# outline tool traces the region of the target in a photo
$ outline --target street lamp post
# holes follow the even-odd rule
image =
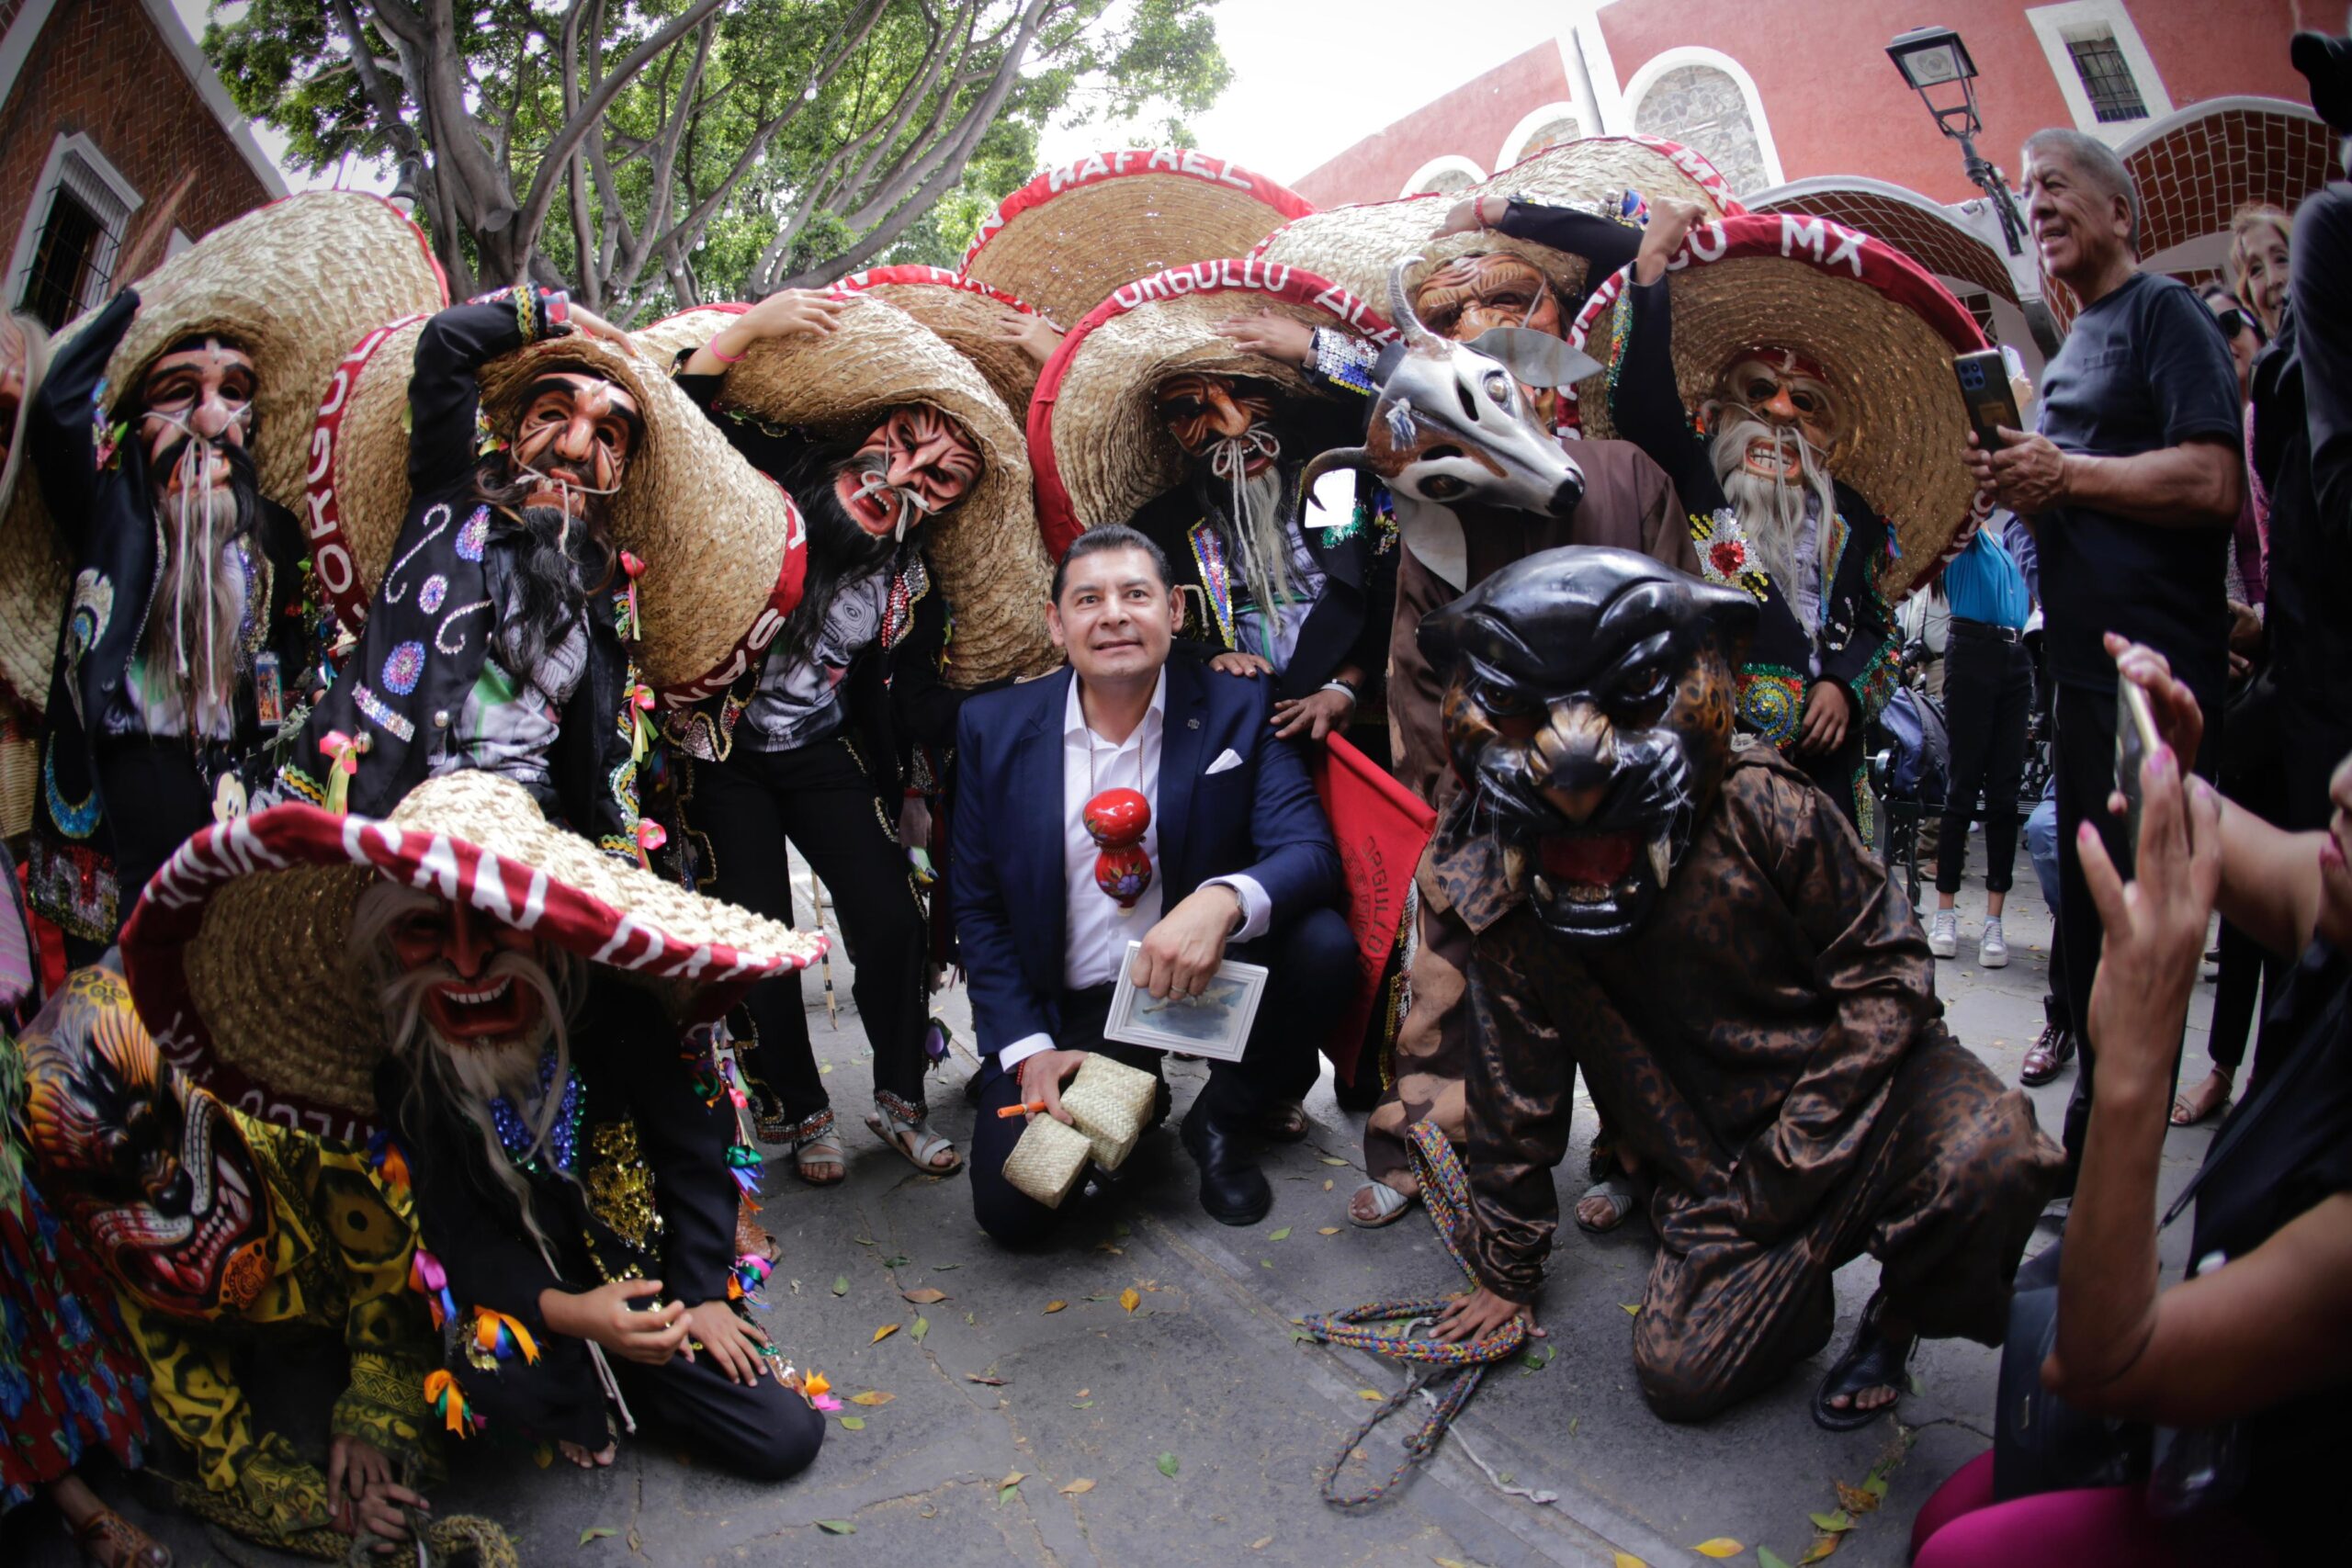
[[[2010,257],[2023,264],[2029,231],[2014,193],[1998,169],[1980,154],[1973,140],[1983,130],[1974,85],[1976,67],[1959,34],[1949,28],[1924,27],[1901,34],[1887,46],[1888,55],[1930,112],[1942,134],[1959,142],[1968,178],[1984,193],[1996,217]],[[2059,340],[2056,325],[2035,288],[2025,311],[2035,338],[2046,355],[2055,352]],[[2011,273],[2038,272],[2038,261],[2024,266],[2012,265]]]

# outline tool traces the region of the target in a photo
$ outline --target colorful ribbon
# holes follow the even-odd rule
[[[632,760],[641,762],[650,748],[653,733],[653,724],[648,716],[656,706],[656,695],[652,689],[642,682],[636,682],[628,686],[625,695],[629,707],[632,736]]]
[[[729,1301],[743,1300],[763,1310],[767,1304],[762,1295],[772,1268],[765,1258],[756,1254],[743,1254],[736,1259],[729,1280],[728,1293]]]
[[[411,1186],[411,1174],[401,1148],[386,1131],[380,1129],[370,1134],[367,1147],[367,1157],[370,1167],[386,1185],[397,1191],[404,1191]]]
[[[518,1349],[528,1365],[539,1359],[539,1350],[528,1328],[517,1319],[494,1310],[478,1305],[475,1310],[473,1337],[477,1348],[503,1361],[512,1359]]]
[[[319,743],[319,750],[328,760],[328,781],[325,797],[325,809],[341,816],[346,812],[349,780],[356,774],[359,755],[366,748],[365,739],[356,739],[340,730],[332,730]]]
[[[738,1143],[729,1146],[726,1157],[728,1166],[739,1187],[748,1196],[756,1196],[763,1160],[757,1150],[750,1145]]]
[[[443,1417],[446,1429],[462,1438],[471,1436],[473,1429],[487,1423],[472,1413],[454,1375],[446,1369],[437,1369],[427,1375],[423,1388],[428,1406]]]
[[[421,1247],[413,1254],[409,1276],[409,1287],[427,1298],[436,1332],[456,1314],[454,1299],[448,1288],[446,1273],[436,1258]]]
[[[645,570],[645,563],[631,552],[623,549],[619,554],[619,564],[627,581],[619,595],[625,607],[625,624],[620,629],[624,639],[635,640],[642,635],[637,581]]]

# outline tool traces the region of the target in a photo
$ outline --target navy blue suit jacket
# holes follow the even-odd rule
[[[1065,965],[1067,897],[1064,852],[1063,730],[1072,673],[1068,668],[1052,676],[972,697],[959,714],[950,886],[980,1052],[989,1055],[1031,1034],[1058,1032]],[[1264,887],[1276,926],[1341,896],[1341,871],[1329,824],[1299,751],[1274,737],[1269,723],[1273,682],[1223,675],[1192,660],[1170,660],[1158,800],[1155,877],[1168,910],[1210,878],[1246,873]],[[1228,749],[1241,763],[1212,775],[1204,771]]]

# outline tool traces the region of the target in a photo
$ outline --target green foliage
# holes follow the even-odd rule
[[[1180,144],[1190,141],[1182,121],[1210,106],[1230,80],[1205,0],[732,0],[677,38],[626,80],[570,156],[548,169],[547,152],[586,116],[577,107],[644,42],[691,12],[697,0],[581,0],[573,93],[565,93],[564,31],[572,6],[555,0],[468,0],[455,19],[456,52],[434,53],[435,21],[455,0],[252,0],[237,15],[208,26],[203,46],[241,109],[288,134],[290,163],[317,172],[348,159],[379,164],[400,157],[407,133],[427,152],[431,175],[418,210],[456,284],[503,282],[534,260],[612,314],[639,314],[826,280],[854,267],[914,260],[953,266],[981,216],[1034,172],[1041,130],[1049,124],[1142,120]],[[348,46],[344,13],[356,20],[381,85],[372,97]],[[537,197],[544,213],[533,235],[507,226]],[[401,132],[383,112],[389,98],[413,133]]]

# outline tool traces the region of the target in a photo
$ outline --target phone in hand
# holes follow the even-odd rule
[[[2128,879],[2132,875],[2143,807],[2142,769],[2147,758],[2162,746],[2147,692],[2135,682],[2119,677],[2115,772],[2116,786],[2125,798],[2123,841],[2115,858],[2120,873]]]
[[[1997,427],[2023,430],[2023,422],[2010,387],[2006,362],[2000,349],[1991,349],[1956,355],[1953,363],[1971,429],[1974,431],[1981,449],[1998,452],[2004,446]]]

